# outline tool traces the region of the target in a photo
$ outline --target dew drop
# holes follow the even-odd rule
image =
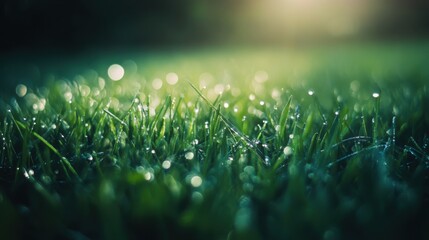
[[[185,158],[188,160],[192,160],[194,157],[194,153],[192,152],[188,152],[185,154]]]
[[[165,160],[164,162],[163,160],[162,167],[167,170],[168,169],[171,167],[171,162],[169,160]]]
[[[290,146],[287,146],[283,149],[283,153],[287,156],[288,156],[292,155],[293,151],[291,147]]]
[[[88,159],[86,160],[92,161],[93,160],[93,156],[92,155],[88,153],[84,153],[83,156],[83,158]]]
[[[147,171],[144,175],[145,180],[150,181],[151,181],[155,178],[154,177],[153,173],[152,173],[148,171],[148,173]]]

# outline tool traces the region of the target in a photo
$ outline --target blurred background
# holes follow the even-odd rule
[[[10,52],[47,49],[53,49],[73,52],[96,48],[157,48],[199,46],[233,44],[292,44],[346,41],[360,41],[368,39],[378,39],[387,40],[424,37],[428,34],[429,24],[429,1],[423,0],[266,0],[176,0],[60,0],[3,0],[0,6],[0,27],[1,31],[0,48],[1,52]]]
[[[108,78],[106,70],[113,63],[123,64],[126,74],[136,72],[140,83],[164,77],[167,72],[175,71],[181,77],[186,75],[188,79],[197,79],[208,70],[212,75],[225,76],[233,72],[243,72],[249,76],[260,70],[268,71],[271,78],[283,83],[285,76],[295,75],[295,79],[306,79],[306,73],[316,76],[330,68],[336,71],[340,68],[369,65],[363,72],[371,74],[376,67],[385,72],[406,67],[411,72],[427,60],[429,46],[426,41],[429,31],[429,1],[424,0],[212,0],[16,0],[3,0],[0,4],[0,94],[5,98],[15,94],[15,87],[21,83],[33,88],[61,78],[72,81],[83,72],[96,72],[98,76]],[[376,42],[371,47],[366,44]],[[247,81],[246,76],[240,79]]]

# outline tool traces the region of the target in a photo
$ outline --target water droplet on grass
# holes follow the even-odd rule
[[[93,160],[93,156],[92,155],[88,153],[85,153],[81,156],[84,156],[82,157],[88,160],[91,161]]]
[[[314,95],[315,92],[312,90],[308,90],[308,95],[310,96]]]
[[[377,98],[381,95],[379,93],[375,92],[372,94],[373,99],[374,98]]]
[[[287,156],[288,156],[292,155],[293,151],[291,147],[290,146],[287,146],[283,149],[283,153]]]
[[[164,162],[163,160],[162,167],[167,170],[168,169],[171,167],[171,162],[169,160],[165,160]]]
[[[145,180],[150,181],[152,181],[154,178],[154,174],[153,173],[148,171],[148,173],[147,171],[144,175]]]
[[[194,157],[194,153],[192,152],[188,152],[185,154],[185,158],[188,160],[192,160]]]
[[[27,171],[24,171],[24,176],[27,178],[29,178],[34,175],[34,170],[31,169]]]

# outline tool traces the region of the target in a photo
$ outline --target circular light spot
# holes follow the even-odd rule
[[[145,180],[150,181],[151,181],[155,178],[154,177],[153,173],[149,172],[146,172],[144,175]]]
[[[194,192],[192,195],[192,200],[197,203],[201,203],[204,199],[203,195],[199,192]]]
[[[214,88],[215,93],[218,94],[222,94],[224,92],[225,88],[226,87],[222,84],[216,84]]]
[[[70,92],[65,92],[64,95],[65,100],[67,101],[71,101],[73,97],[73,94]]]
[[[314,96],[314,91],[313,90],[309,90],[308,93],[308,95],[312,96],[313,94]]]
[[[19,84],[18,86],[17,84],[16,90],[16,94],[20,97],[24,97],[26,95],[27,91],[27,87],[25,85],[21,84]]]
[[[166,79],[167,83],[171,85],[175,85],[178,82],[179,78],[177,74],[173,72],[171,72],[166,75]]]
[[[98,83],[101,90],[104,89],[105,85],[105,80],[103,78],[99,77],[98,79]]]
[[[259,71],[255,73],[255,78],[254,76],[255,81],[259,83],[263,83],[267,81],[269,77],[267,72],[263,71]]]
[[[165,169],[169,169],[171,166],[171,162],[167,160],[165,160],[164,162],[163,160],[162,167]]]
[[[152,87],[156,90],[162,89],[161,88],[163,84],[163,81],[161,79],[157,78],[153,80],[152,83]]]
[[[114,81],[118,81],[122,79],[125,73],[124,69],[121,65],[117,64],[112,64],[108,69],[108,74],[110,78]]]
[[[194,153],[192,152],[188,152],[185,154],[185,158],[188,160],[192,160],[194,157]]]
[[[293,152],[291,147],[290,146],[286,146],[283,151],[286,156],[290,156]]]
[[[191,179],[191,185],[194,187],[198,187],[202,185],[202,178],[198,176],[193,176]]]
[[[375,92],[372,94],[373,99],[374,98],[377,98],[381,95],[379,93]]]

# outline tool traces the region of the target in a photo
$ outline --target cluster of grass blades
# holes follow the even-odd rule
[[[204,238],[225,239],[308,239],[417,238],[428,237],[429,211],[429,165],[428,136],[429,116],[424,109],[424,103],[429,101],[427,86],[423,79],[409,82],[397,81],[374,82],[364,77],[357,81],[345,81],[344,76],[331,74],[333,80],[292,83],[276,82],[266,86],[262,94],[255,93],[251,87],[239,87],[246,79],[223,85],[223,93],[212,96],[209,88],[200,88],[196,79],[182,80],[175,86],[154,91],[149,84],[134,92],[132,79],[111,83],[81,79],[77,81],[55,81],[39,89],[29,90],[26,96],[14,98],[2,104],[0,128],[1,140],[0,161],[0,236],[6,239],[26,237],[76,239]]]

